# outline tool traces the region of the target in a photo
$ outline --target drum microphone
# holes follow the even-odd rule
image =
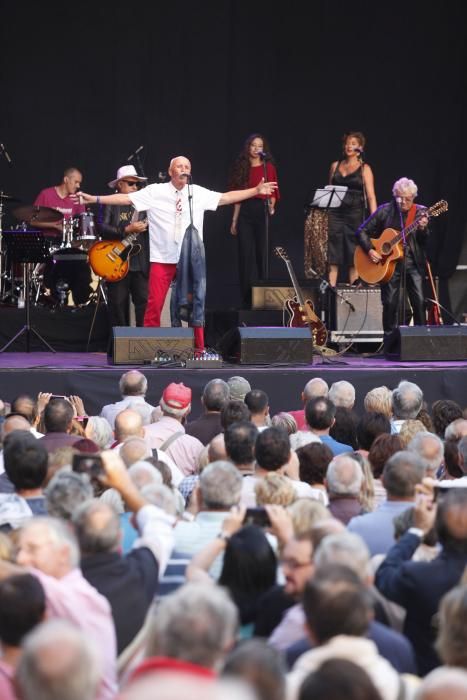
[[[127,162],[131,162],[136,155],[141,152],[144,148],[144,146],[142,145],[136,149],[134,153],[133,153],[127,158]]]
[[[0,143],[0,150],[3,154],[6,160],[11,167],[13,165],[12,160],[5,147],[3,143]]]

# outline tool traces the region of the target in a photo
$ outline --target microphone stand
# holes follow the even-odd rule
[[[269,280],[269,208],[270,198],[268,195],[264,201],[264,213],[265,231],[264,268],[265,280]],[[267,154],[262,154],[260,157],[262,161],[264,182],[267,182],[267,173],[266,158]]]
[[[403,252],[402,269],[402,273],[400,281],[400,295],[402,295],[402,303],[401,308],[402,320],[402,324],[400,322],[401,318],[399,316],[399,325],[407,325],[406,324],[406,268],[407,242],[404,231],[404,226],[403,215],[402,210],[400,205],[396,199],[396,204],[399,215],[402,235]]]
[[[363,205],[362,218],[361,224],[365,221],[366,217],[366,213],[368,210],[368,201],[365,183],[364,178],[364,169],[365,163],[364,156],[364,152],[360,150],[359,156],[358,156],[361,163],[362,185],[362,201]]]

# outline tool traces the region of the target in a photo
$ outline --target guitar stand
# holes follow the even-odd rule
[[[86,348],[86,352],[89,352],[90,343],[92,338],[92,335],[101,299],[101,297],[108,309],[108,303],[107,294],[104,288],[103,283],[103,278],[100,276],[97,289],[95,293],[96,297],[96,301],[95,308],[88,336]]]

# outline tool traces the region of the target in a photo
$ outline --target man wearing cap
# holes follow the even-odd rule
[[[159,403],[163,416],[156,422],[144,427],[144,436],[151,448],[161,450],[169,456],[186,476],[196,472],[199,456],[205,447],[196,437],[186,434],[184,426],[185,421],[190,412],[192,395],[191,389],[182,383],[171,383],[164,390]]]
[[[150,185],[139,192],[126,194],[120,193],[100,197],[80,192],[80,200],[87,204],[126,205],[133,204],[137,211],[147,211],[150,241],[150,261],[149,294],[144,321],[145,326],[160,327],[160,316],[168,289],[175,276],[185,233],[191,221],[190,210],[193,216],[193,224],[202,240],[204,212],[208,210],[215,210],[222,205],[234,204],[256,196],[273,194],[278,183],[266,183],[262,181],[255,187],[224,193],[215,192],[196,185],[188,186],[191,176],[191,163],[186,157],[178,156],[171,160],[168,171],[171,178],[170,182]],[[204,302],[203,305],[203,321],[193,320],[195,345],[199,349],[204,349]],[[204,250],[201,240],[200,254],[204,272]]]
[[[148,293],[149,257],[149,239],[147,231],[148,226],[144,212],[137,212],[131,204],[104,207],[102,222],[99,227],[102,238],[108,240],[122,240],[130,234],[139,233],[137,240],[140,251],[130,257],[128,274],[121,280],[114,282],[109,282],[107,287],[109,307],[109,313],[111,326],[130,326],[129,308],[130,296],[134,304],[136,325],[143,326]],[[136,192],[141,183],[146,183],[147,178],[138,176],[133,165],[125,165],[118,169],[116,178],[107,184],[110,188],[122,194],[128,194]]]

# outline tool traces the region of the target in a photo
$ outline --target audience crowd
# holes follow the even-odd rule
[[[198,700],[408,700],[467,699],[467,409],[443,398],[428,406],[418,385],[404,380],[392,389],[378,386],[359,398],[350,381],[328,383],[313,376],[298,396],[272,417],[267,394],[240,376],[209,381],[202,392],[200,417],[191,422],[192,388],[169,382],[159,397],[150,394],[145,374],[134,369],[121,376],[115,403],[101,407],[100,415],[88,416],[81,396],[55,397],[48,393],[0,400],[0,700]]]

